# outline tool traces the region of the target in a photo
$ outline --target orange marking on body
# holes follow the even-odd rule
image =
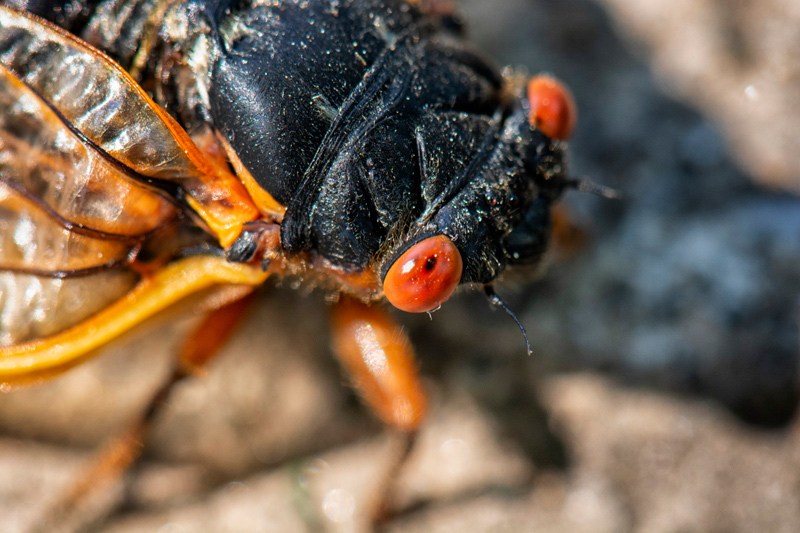
[[[352,272],[343,271],[342,269],[335,266],[327,260],[319,256],[313,258],[312,266],[314,271],[323,273],[327,276],[334,279],[345,287],[345,291],[358,295],[364,298],[369,298],[378,294],[381,290],[381,283],[374,269],[370,267],[360,270]]]
[[[225,168],[207,159],[185,131],[171,116],[153,101],[136,85],[155,112],[164,123],[182,150],[199,172],[196,177],[202,186],[187,187],[187,201],[192,209],[199,215],[214,233],[222,246],[226,247],[233,243],[240,234],[244,224],[258,218],[259,212],[248,193],[239,180]],[[131,83],[136,84],[123,69],[124,76],[129,78]]]
[[[238,155],[228,141],[219,134],[217,138],[219,142],[223,147],[232,166],[237,176],[262,214],[277,221],[281,221],[285,214],[286,208],[276,200],[265,190],[260,186],[250,172],[244,165]]]

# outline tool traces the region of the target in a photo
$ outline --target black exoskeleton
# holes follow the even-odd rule
[[[44,0],[13,0],[15,4],[55,21],[111,54],[126,67],[145,54],[142,83],[189,131],[205,122],[220,130],[259,184],[287,209],[281,228],[281,245],[287,253],[315,253],[346,272],[374,267],[382,276],[401,253],[428,236],[442,234],[453,240],[465,262],[461,283],[490,283],[508,264],[537,262],[545,248],[549,229],[549,207],[565,186],[561,145],[530,125],[528,103],[519,90],[469,48],[455,23],[424,14],[405,0],[194,0],[166,3],[162,0],[75,0],[71,2]]]

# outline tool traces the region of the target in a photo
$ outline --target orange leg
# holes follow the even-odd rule
[[[403,443],[387,473],[373,510],[373,519],[377,522],[383,521],[391,515],[391,485],[411,452],[416,432],[423,421],[427,410],[427,400],[419,379],[418,370],[410,341],[397,323],[381,308],[367,305],[343,295],[341,299],[332,309],[331,320],[334,352],[351,379],[354,387],[371,410],[388,426],[403,432]]]
[[[417,6],[425,13],[432,16],[451,16],[455,11],[456,4],[455,0],[406,0],[410,3]]]
[[[71,488],[57,503],[34,530],[43,533],[53,531],[53,524],[76,523],[75,528],[82,529],[86,524],[76,522],[87,520],[84,516],[86,503],[90,503],[93,495],[98,495],[118,480],[140,457],[144,442],[158,414],[167,401],[176,384],[188,377],[197,375],[216,354],[234,331],[253,301],[253,288],[246,286],[234,286],[221,293],[221,297],[205,302],[211,309],[187,340],[179,354],[178,361],[173,371],[164,383],[156,390],[139,416],[127,429],[99,450],[88,468]]]
[[[559,204],[553,206],[551,213],[552,235],[552,251],[559,256],[567,259],[572,257],[585,248],[590,240],[590,236],[587,232],[574,217],[567,208]]]

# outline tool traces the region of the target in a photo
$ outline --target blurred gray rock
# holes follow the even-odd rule
[[[796,56],[800,37],[800,3],[793,0],[599,0],[609,11],[621,33],[626,35],[653,67],[662,86],[698,107],[721,127],[736,159],[741,162],[751,175],[769,185],[800,191],[800,153],[797,149],[797,140],[800,135],[800,62]]]

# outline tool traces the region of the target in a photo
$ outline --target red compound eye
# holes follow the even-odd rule
[[[399,257],[390,268],[383,283],[384,293],[389,302],[400,310],[411,312],[426,312],[437,308],[450,297],[460,282],[463,267],[461,255],[451,240],[440,235],[428,238],[414,245]]]
[[[577,117],[577,109],[571,93],[564,85],[554,78],[544,75],[539,75],[530,80],[528,86],[528,98],[531,110],[530,120],[531,124],[551,138],[566,140],[571,134],[575,126]]]

